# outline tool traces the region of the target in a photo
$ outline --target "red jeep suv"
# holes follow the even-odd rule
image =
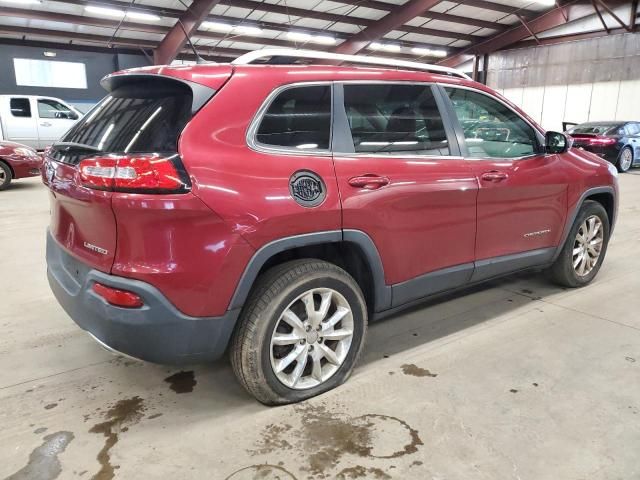
[[[102,83],[108,94],[47,153],[42,176],[50,190],[51,218],[47,247],[48,278],[56,298],[76,323],[107,348],[148,361],[173,364],[217,359],[228,349],[236,376],[248,391],[266,405],[294,402],[322,393],[346,381],[363,347],[368,320],[383,317],[434,295],[526,269],[547,267],[556,281],[571,288],[589,284],[601,266],[616,217],[618,191],[615,167],[591,153],[573,149],[564,134],[544,131],[522,111],[495,92],[452,69],[415,63],[284,50],[253,52],[229,64],[141,68],[109,75]],[[296,57],[320,59],[317,64],[299,64]]]

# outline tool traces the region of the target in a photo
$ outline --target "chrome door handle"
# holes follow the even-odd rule
[[[43,122],[39,124],[44,127],[49,127],[53,125],[49,122]]]
[[[494,182],[499,182],[504,180],[508,178],[508,176],[506,173],[497,171],[489,171],[491,172],[486,172],[481,175],[481,179],[485,181]]]
[[[348,180],[349,185],[358,188],[363,188],[369,190],[374,190],[389,184],[390,182],[389,178],[381,176],[370,174],[365,175],[353,177]]]

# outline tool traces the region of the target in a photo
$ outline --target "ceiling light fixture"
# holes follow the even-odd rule
[[[313,36],[312,41],[319,44],[332,45],[336,43],[336,39],[334,37],[327,35],[317,35]]]
[[[162,18],[156,15],[139,11],[130,11],[126,12],[119,9],[94,5],[85,5],[85,11],[96,14],[105,16],[121,18],[125,16],[128,18],[139,20],[154,21],[158,21]]]
[[[56,57],[57,55],[57,53],[52,51],[44,51],[43,54],[46,57]]]
[[[440,57],[445,57],[449,54],[446,50],[432,49],[420,47],[415,47],[411,49],[411,52],[417,55],[423,56]]]
[[[126,14],[127,18],[131,18],[133,19],[140,20],[157,21],[161,20],[161,17],[157,15],[139,11],[128,11]]]
[[[38,4],[42,3],[41,0],[1,0],[5,3],[11,3],[24,5],[27,4]]]
[[[254,26],[238,25],[233,28],[233,31],[244,35],[258,35],[262,34],[263,30],[259,28]]]
[[[206,21],[201,24],[202,27],[220,31],[225,32],[229,32],[234,29],[233,25],[228,24],[220,22],[216,22]]]
[[[92,5],[85,6],[85,11],[92,13],[109,16],[114,17],[118,17],[120,18],[124,16],[124,11],[122,10],[112,8],[96,6]]]
[[[302,32],[289,31],[288,33],[287,31],[287,37],[289,40],[296,41],[309,41],[312,39],[312,35]]]
[[[369,44],[369,48],[373,50],[381,50],[391,52],[400,52],[401,50],[401,46],[397,44],[390,44],[375,42],[371,42],[373,43]]]
[[[327,35],[313,35],[305,32],[295,31],[289,31],[286,35],[287,39],[292,41],[307,42],[315,43],[320,44],[331,45],[336,43],[336,39],[334,37]]]

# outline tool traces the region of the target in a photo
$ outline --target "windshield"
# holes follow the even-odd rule
[[[603,135],[610,134],[615,134],[618,129],[622,127],[622,125],[617,123],[588,123],[575,126],[568,131],[569,135],[576,134],[599,134]]]
[[[190,88],[178,85],[169,88],[138,84],[134,86],[126,86],[116,89],[104,98],[71,129],[58,145],[68,152],[72,150],[112,153],[176,153],[179,135],[191,117],[192,95]],[[76,164],[76,154],[66,158]]]

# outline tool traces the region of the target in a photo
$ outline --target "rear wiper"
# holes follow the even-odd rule
[[[71,142],[57,142],[52,145],[53,150],[64,150],[69,151],[73,150],[80,151],[84,151],[101,152],[102,149],[91,145],[79,143]]]

